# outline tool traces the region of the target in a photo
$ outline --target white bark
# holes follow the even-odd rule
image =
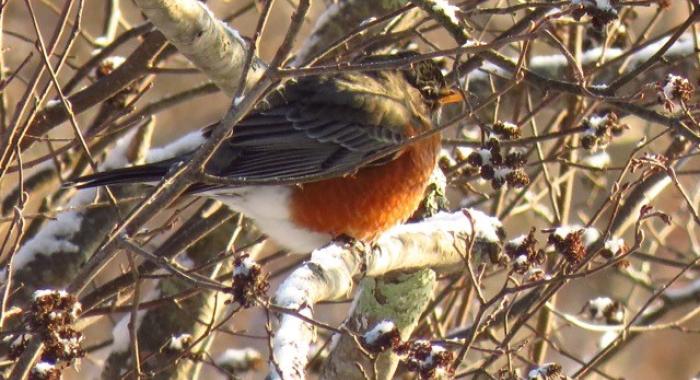
[[[334,244],[313,252],[310,260],[291,274],[280,286],[275,295],[275,305],[294,311],[281,314],[279,326],[274,338],[270,378],[303,379],[309,348],[314,339],[314,327],[297,316],[296,313],[308,318],[312,317],[313,306],[320,301],[334,300],[348,297],[353,289],[354,281],[366,276],[377,277],[388,273],[429,268],[440,271],[463,270],[468,239],[475,235],[478,242],[473,253],[476,258],[491,246],[499,243],[500,221],[475,210],[468,210],[474,222],[474,227],[462,211],[451,213],[440,213],[421,222],[397,226],[379,238],[374,249],[368,250]]]
[[[215,17],[211,11],[203,4],[195,0],[134,0],[137,4],[159,31],[161,31],[172,44],[220,88],[229,95],[234,95],[239,84],[249,44],[243,39],[237,31]],[[259,59],[254,58],[246,81],[251,84],[263,73],[265,65]]]
[[[408,340],[417,326],[421,316],[433,297],[437,279],[436,273],[428,268],[407,274],[377,278],[367,278],[363,280],[350,316],[344,326],[351,331],[366,332],[381,321],[391,321],[393,326],[399,331],[402,341]],[[390,350],[378,355],[374,362],[358,349],[355,337],[346,334],[332,337],[337,340],[330,355],[322,367],[321,379],[354,379],[363,377],[357,365],[364,367],[364,372],[379,380],[389,380],[394,378],[394,374],[400,358]]]

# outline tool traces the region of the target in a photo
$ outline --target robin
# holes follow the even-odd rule
[[[204,170],[209,173],[236,179],[257,181],[278,180],[286,184],[235,186],[215,184],[193,184],[188,193],[210,197],[253,219],[261,230],[280,245],[294,252],[307,252],[323,246],[337,236],[347,236],[364,241],[370,241],[386,230],[410,217],[421,200],[436,162],[440,147],[440,134],[434,131],[432,115],[442,104],[462,100],[446,84],[438,65],[430,60],[414,63],[408,68],[361,73],[355,72],[304,77],[291,81],[265,98],[254,111],[236,125],[232,134],[214,154]],[[192,152],[169,160],[93,174],[74,181],[80,188],[125,183],[157,182],[165,176],[173,164],[188,160]]]

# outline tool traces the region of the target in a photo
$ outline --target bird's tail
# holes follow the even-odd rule
[[[68,187],[86,188],[109,185],[120,184],[129,184],[155,182],[159,181],[162,177],[166,175],[170,168],[170,162],[157,162],[157,163],[116,169],[108,171],[91,174],[72,180],[65,182],[63,186]]]

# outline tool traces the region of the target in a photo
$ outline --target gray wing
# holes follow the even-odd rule
[[[309,177],[316,178],[331,173],[335,175],[350,173],[360,167],[374,164],[392,158],[396,148],[406,140],[407,136],[391,127],[367,125],[352,120],[344,121],[334,115],[343,115],[343,112],[362,112],[358,110],[350,110],[346,107],[326,107],[322,109],[310,109],[316,105],[293,105],[289,104],[249,116],[237,125],[234,129],[233,135],[214,156],[207,170],[216,175],[259,182],[305,182]]]
[[[328,175],[338,176],[351,173],[364,166],[373,165],[395,158],[397,149],[410,137],[403,133],[405,126],[413,121],[401,94],[387,94],[380,81],[368,76],[362,86],[357,87],[357,81],[319,77],[306,77],[285,88],[283,102],[273,102],[264,109],[259,109],[245,118],[234,128],[232,137],[225,141],[215,153],[206,168],[209,173],[237,180],[269,184],[310,182]],[[169,160],[93,174],[71,181],[68,185],[87,187],[124,183],[153,182],[163,177],[174,163],[189,160],[191,152]],[[203,184],[192,184],[190,192],[206,191],[219,185]],[[205,135],[212,129],[206,128]]]

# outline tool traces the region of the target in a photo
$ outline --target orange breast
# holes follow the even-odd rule
[[[383,165],[363,168],[354,175],[305,184],[295,188],[291,200],[291,215],[295,222],[311,230],[338,236],[344,234],[362,240],[370,240],[389,228],[406,220],[414,212],[422,198],[436,161],[441,137],[434,135],[411,145],[397,158]]]

